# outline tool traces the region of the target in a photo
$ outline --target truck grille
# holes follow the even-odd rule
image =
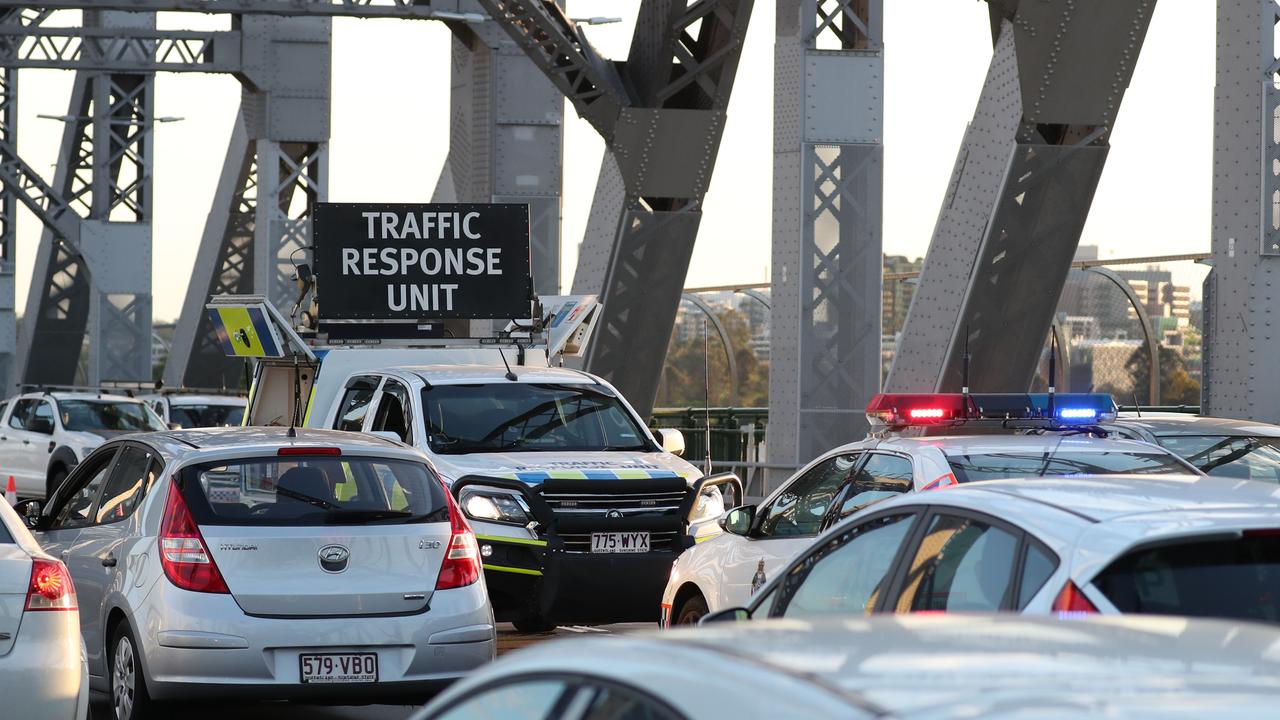
[[[671,477],[630,480],[547,480],[540,489],[542,497],[556,517],[558,532],[564,543],[564,551],[574,553],[589,553],[591,549],[591,533],[596,532],[649,532],[651,551],[669,551],[678,545],[683,528],[683,519],[680,510],[690,491],[684,478]]]
[[[602,493],[569,492],[543,493],[543,498],[556,514],[590,515],[597,514],[603,517],[613,509],[628,517],[637,515],[652,514],[666,515],[676,513],[687,493],[687,489],[678,491],[652,492]]]

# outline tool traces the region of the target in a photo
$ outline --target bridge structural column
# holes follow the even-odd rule
[[[1280,381],[1275,360],[1280,349],[1277,315],[1280,311],[1280,73],[1280,53],[1276,36],[1280,7],[1275,0],[1219,0],[1217,7],[1217,57],[1216,70],[1212,242],[1212,269],[1204,285],[1204,353],[1202,411],[1206,414],[1280,423]]]
[[[891,391],[959,391],[962,386],[962,359],[967,340],[972,356],[970,387],[982,391],[1022,391],[1031,382],[1109,150],[1109,138],[1142,45],[1155,4],[1154,0],[987,0],[996,48],[974,117],[966,132],[886,385]]]
[[[864,408],[880,384],[883,80],[882,0],[778,0],[775,57],[774,185],[769,445],[769,463],[798,466],[830,448],[865,435]],[[785,478],[770,476],[771,485]]]
[[[167,387],[234,388],[242,384],[243,365],[225,357],[203,308],[211,296],[221,294],[263,294],[287,314],[299,298],[292,280],[295,264],[309,261],[311,207],[327,195],[327,155],[330,124],[331,19],[324,17],[295,17],[244,16],[235,21],[244,38],[241,105],[206,225],[163,379]]]
[[[15,354],[17,345],[16,308],[16,285],[14,267],[16,260],[16,218],[17,196],[7,183],[0,190],[0,387],[6,397],[14,383]],[[17,148],[18,69],[13,67],[0,67],[0,141],[12,147]],[[7,24],[20,22],[23,18],[21,9],[0,11],[0,23]]]
[[[561,292],[561,224],[563,95],[500,27],[493,23],[448,22],[453,35],[449,154],[432,198],[433,202],[502,203],[526,203],[530,206],[532,268],[536,292],[549,296]],[[473,0],[462,3],[464,11],[484,15],[484,10]]]
[[[96,383],[109,380],[142,381],[151,379],[151,249],[153,73],[77,72],[52,189],[62,201],[85,215],[74,240],[46,226],[37,254],[20,346],[21,381],[36,384]],[[155,28],[155,14],[85,10],[86,28]],[[121,45],[115,49],[122,58],[134,59],[139,49]]]
[[[585,368],[610,380],[642,415],[652,410],[701,215],[702,205],[718,153],[727,108],[753,4],[752,0],[642,0],[627,61],[611,63],[598,55],[576,23],[565,16],[559,3],[536,0],[477,0],[606,141],[606,152],[573,287],[574,293],[599,293],[604,311],[588,350]]]

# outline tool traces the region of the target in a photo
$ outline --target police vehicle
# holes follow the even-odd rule
[[[106,440],[124,433],[164,430],[168,427],[147,404],[133,398],[77,389],[45,389],[21,394],[0,403],[0,482],[7,483],[9,477],[14,478],[17,495],[22,498],[48,498],[77,464]]]
[[[1104,428],[1119,436],[1161,445],[1181,456],[1209,475],[1257,480],[1280,484],[1280,426],[1261,422],[1198,416],[1186,413],[1129,411],[1119,413],[1115,420],[1106,424]]]
[[[725,532],[678,557],[664,592],[661,609],[663,625],[691,624],[717,609],[743,605],[752,594],[770,580],[824,528],[877,501],[910,492],[940,489],[977,480],[1087,474],[1200,474],[1194,467],[1166,449],[1141,442],[1105,437],[1096,423],[1114,418],[1115,406],[1109,395],[965,394],[880,394],[866,408],[873,432],[864,440],[833,449],[808,464],[758,504],[733,508],[720,523]]]

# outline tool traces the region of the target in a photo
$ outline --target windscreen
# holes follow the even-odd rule
[[[1258,534],[1246,533],[1239,539],[1194,540],[1132,552],[1118,559],[1092,582],[1121,612],[1211,617],[1280,622],[1280,536],[1272,530]]]
[[[1187,460],[1204,472],[1212,476],[1248,479],[1280,483],[1280,438],[1228,436],[1178,436],[1157,436],[1157,442]]]
[[[245,409],[241,406],[231,405],[182,405],[170,407],[170,419],[184,428],[193,428],[235,426],[240,426]]]
[[[101,430],[127,432],[163,431],[168,428],[151,409],[141,402],[112,401],[106,400],[60,400],[58,405],[62,426],[69,431],[86,431],[91,432]]]
[[[443,485],[424,464],[409,461],[356,457],[292,456],[242,459],[206,463],[186,469],[182,475],[182,492],[197,523],[219,525],[287,525],[291,526],[393,524],[448,521],[448,511]]]
[[[641,428],[613,393],[602,385],[542,384],[508,382],[499,384],[435,385],[423,391],[429,445],[434,452],[441,454],[499,452],[647,450],[655,449]]]
[[[1146,453],[1130,451],[1028,451],[1023,452],[1009,451],[996,453],[949,455],[947,459],[958,481],[963,482],[1022,477],[1110,474],[1186,474],[1192,471],[1173,456],[1162,453]]]

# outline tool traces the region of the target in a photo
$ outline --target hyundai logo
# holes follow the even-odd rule
[[[318,553],[319,562],[321,569],[328,573],[339,573],[344,571],[347,567],[350,555],[350,551],[345,546],[333,544],[322,547]]]
[[[610,518],[622,518],[623,514],[620,510],[616,509],[611,509],[606,512],[605,517]]]

